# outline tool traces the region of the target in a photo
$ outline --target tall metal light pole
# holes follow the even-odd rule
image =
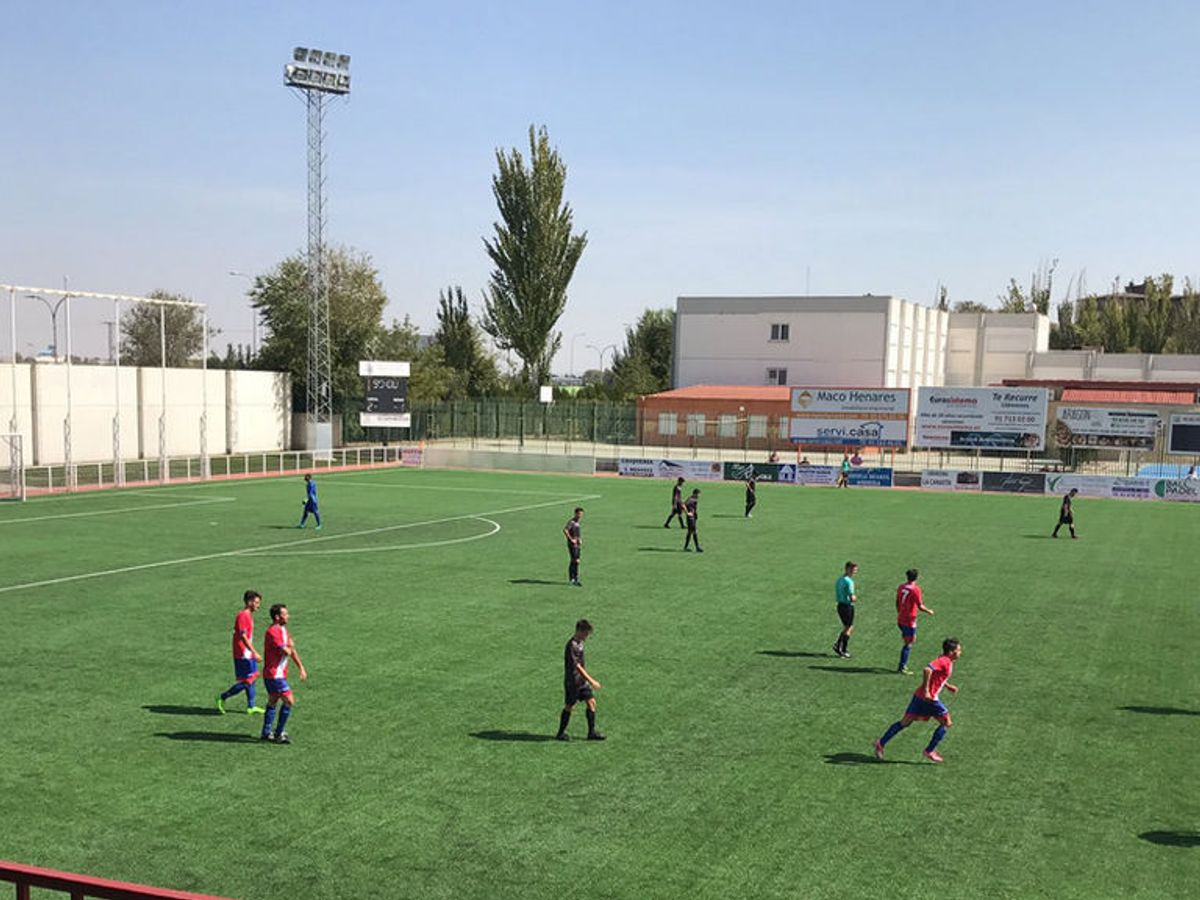
[[[324,243],[325,209],[325,185],[323,173],[323,123],[325,107],[332,97],[350,94],[349,55],[296,46],[293,51],[292,62],[285,66],[285,84],[304,96],[307,109],[308,211],[308,237],[307,254],[309,301],[306,394],[307,444],[317,458],[329,459],[332,451],[332,393],[330,320],[328,294],[328,279]]]
[[[53,304],[43,296],[39,294],[26,294],[27,299],[36,299],[43,303],[50,312],[52,323],[52,332],[51,351],[55,362],[58,362],[57,321],[57,317],[59,310],[67,300],[66,294]]]

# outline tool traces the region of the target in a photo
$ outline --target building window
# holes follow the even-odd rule
[[[770,340],[773,342],[785,342],[789,341],[790,325],[786,323],[773,323],[770,327]]]
[[[703,436],[705,433],[705,415],[702,413],[693,413],[687,415],[687,434],[693,436]]]
[[[771,385],[787,385],[787,368],[767,368],[767,383]]]
[[[728,414],[721,414],[719,417],[719,435],[722,437],[731,438],[737,436],[737,416]]]
[[[674,413],[660,413],[658,417],[658,430],[660,435],[674,436],[677,432],[677,415]]]
[[[764,415],[752,415],[748,417],[748,436],[751,438],[763,438],[767,437],[768,421],[768,417]]]

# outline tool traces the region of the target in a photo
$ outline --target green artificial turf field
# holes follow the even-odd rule
[[[682,531],[664,530],[669,482],[444,471],[384,470],[319,476],[323,531],[294,531],[304,488],[298,477],[90,494],[0,505],[0,618],[7,647],[0,674],[0,859],[239,898],[888,897],[1194,898],[1200,879],[1200,806],[1195,753],[1200,730],[1196,553],[1200,510],[1181,504],[1077,500],[1078,541],[1049,539],[1059,499],[762,486],[754,519],[742,519],[740,484],[702,484],[701,555],[682,552]],[[246,587],[264,593],[255,636],[260,647],[269,604],[286,601],[309,681],[298,683],[291,746],[263,745],[240,697],[219,717],[211,699],[231,683],[230,631]],[[914,564],[936,618],[922,616],[912,666],[919,671],[949,634],[963,640],[942,767],[920,756],[932,726],[919,723],[892,741],[883,765],[871,756],[872,741],[903,711],[917,678],[898,675],[893,591]],[[587,648],[606,743],[552,741],[561,705],[563,647],[580,615],[596,624]],[[833,584],[847,558],[858,562],[859,615],[849,660],[835,659]],[[585,507],[582,588],[568,587],[562,526],[577,502]],[[571,726],[578,739],[586,727],[579,707]]]

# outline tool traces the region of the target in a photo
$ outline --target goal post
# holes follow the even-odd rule
[[[25,471],[22,434],[0,433],[0,498],[14,499],[24,501],[26,498]]]

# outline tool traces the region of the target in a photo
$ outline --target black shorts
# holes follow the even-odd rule
[[[1065,524],[1069,525],[1073,524],[1073,515],[1067,515],[1065,516],[1060,516],[1059,524]]]
[[[855,614],[855,609],[853,604],[849,603],[836,603],[838,615],[844,627],[849,627],[853,625]]]
[[[572,706],[579,702],[585,702],[594,697],[594,692],[590,685],[586,684],[577,687],[573,682],[566,682],[564,686],[565,699],[564,706]]]

